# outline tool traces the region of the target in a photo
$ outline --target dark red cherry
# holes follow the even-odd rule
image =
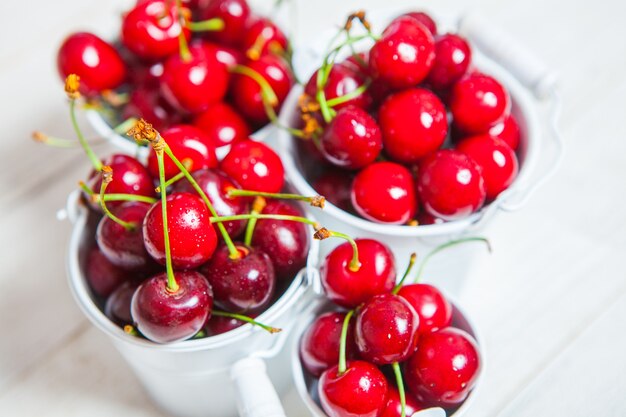
[[[217,238],[215,230],[209,220],[210,216],[207,208],[202,200],[198,196],[188,193],[175,193],[167,196],[167,202],[166,206],[171,253],[173,267],[179,269],[189,269],[198,267],[210,259],[217,245]],[[165,249],[161,205],[160,201],[152,205],[146,216],[143,226],[144,241],[146,248],[152,257],[160,263],[165,265]]]
[[[120,326],[124,326],[129,324],[133,324],[133,320],[131,316],[131,301],[138,285],[136,282],[126,281],[117,287],[106,300],[104,311],[105,315],[112,321]]]
[[[405,383],[407,387],[419,400],[429,404],[445,407],[452,407],[462,402],[473,388],[480,372],[480,356],[478,346],[472,337],[464,331],[452,327],[448,327],[438,331],[422,335],[420,339],[416,353],[405,363],[404,372]]]
[[[249,20],[242,41],[242,49],[250,59],[257,59],[262,56],[272,53],[276,55],[282,55],[288,48],[288,41],[284,33],[270,19],[264,18],[254,17]]]
[[[450,99],[450,107],[453,117],[453,123],[460,129],[468,134],[486,133],[504,117],[508,115],[510,104],[509,95],[503,86],[491,76],[478,73],[473,73],[464,77],[454,85]]]
[[[337,364],[339,360],[340,340],[343,324],[346,314],[341,312],[329,312],[321,315],[308,327],[302,337],[299,350],[302,363],[306,370],[313,375],[318,377],[327,369]],[[355,359],[357,350],[354,340],[354,327],[353,322],[348,326],[346,342],[346,359]]]
[[[150,0],[140,2],[123,17],[121,37],[122,43],[131,51],[143,59],[158,60],[179,52],[179,36],[182,30],[189,41],[191,32],[186,28],[181,27],[176,2],[170,2],[163,0]]]
[[[373,75],[384,82],[392,88],[399,89],[415,86],[425,79],[433,64],[435,55],[434,50],[434,41],[432,35],[426,27],[412,18],[408,17],[401,17],[394,20],[384,32],[382,36],[374,45],[370,51],[369,62]]]
[[[413,164],[441,147],[447,135],[448,129],[446,110],[444,105],[436,95],[426,89],[412,88],[389,96],[380,107],[379,114],[379,119],[385,151],[393,160],[408,164]]]
[[[478,210],[484,203],[486,196],[485,184],[478,165],[466,155],[458,151],[452,150],[440,150],[423,161],[420,165],[417,181],[417,192],[425,210],[432,215],[447,220],[456,220],[465,217]]]
[[[291,280],[305,265],[310,247],[310,240],[307,231],[308,226],[303,223],[283,220],[261,219],[256,222],[252,240],[252,246],[261,250],[269,255],[275,270],[276,274],[279,279]],[[296,205],[285,201],[275,200],[267,200],[266,206],[262,210],[261,214],[273,214],[297,216],[305,215]]]
[[[348,361],[346,372],[340,375],[338,371],[338,366],[334,366],[323,373],[319,381],[318,390],[322,407],[329,417],[350,417],[354,416],[367,417],[378,417],[386,406],[388,384],[384,375],[376,366],[364,361]]]
[[[245,324],[243,321],[238,320],[234,318],[221,316],[212,316],[206,324],[205,329],[207,333],[207,336],[214,336],[222,334],[235,329]]]
[[[162,273],[152,277],[143,282],[137,289],[131,303],[131,315],[139,331],[148,339],[158,343],[169,343],[188,339],[200,331],[212,312],[213,300],[211,288],[205,277],[196,271],[175,271],[174,276],[179,287],[177,291],[171,291],[167,286],[167,273]]]
[[[213,105],[194,119],[193,124],[204,132],[210,139],[210,143],[215,147],[219,147],[239,142],[248,138],[251,132],[250,128],[244,118],[232,107],[225,103],[218,103]]]
[[[484,134],[463,139],[457,146],[457,149],[470,157],[479,165],[484,182],[486,191],[486,196],[489,201],[496,198],[499,194],[510,186],[517,176],[519,167],[517,158],[515,153],[507,143],[488,134]]]
[[[359,69],[354,67],[358,62],[355,64],[350,63],[346,64],[341,63],[333,65],[330,71],[327,82],[323,89],[326,100],[330,100],[350,94],[365,84],[365,76],[360,73]],[[336,110],[352,105],[366,110],[372,105],[372,98],[366,90],[365,92],[343,103],[337,105],[333,107]],[[305,93],[311,97],[315,98],[317,94],[317,78],[318,70],[310,78],[305,87]]]
[[[157,90],[163,74],[163,62],[145,62],[136,57],[132,56],[126,58],[130,71],[129,78],[130,78],[129,82],[136,87],[140,87],[151,90]]]
[[[383,412],[379,417],[401,417],[402,413],[402,406],[399,393],[396,387],[389,385],[388,390],[388,398],[386,406]],[[405,416],[411,416],[416,412],[427,408],[410,395],[405,395]]]
[[[378,156],[382,148],[382,142],[381,131],[375,119],[360,107],[349,106],[341,109],[326,127],[320,139],[321,150],[328,161],[337,166],[348,169],[359,169],[373,162]]]
[[[79,32],[71,35],[65,39],[57,54],[57,65],[60,76],[64,79],[70,74],[77,74],[80,78],[80,91],[89,96],[98,94],[105,90],[115,89],[124,82],[127,74],[126,65],[115,48],[94,34],[83,32]]]
[[[276,287],[276,277],[270,257],[264,252],[256,248],[247,247],[242,243],[234,243],[241,257],[237,259],[231,259],[228,248],[223,243],[218,247],[210,261],[201,268],[201,272],[206,276],[213,289],[215,304],[228,311],[236,313],[243,313],[251,311],[260,311],[270,303]]]
[[[354,308],[375,295],[390,292],[394,285],[396,273],[393,255],[388,247],[382,243],[371,239],[357,239],[356,242],[359,253],[360,267],[357,272],[350,269],[350,265],[353,255],[352,246],[347,242],[338,246],[326,256],[320,270],[322,284],[329,299],[341,306],[348,308]]]
[[[313,182],[313,187],[318,194],[324,196],[326,200],[344,211],[351,211],[353,210],[351,199],[352,176],[344,171],[336,169],[331,169],[329,170],[325,170],[323,174]]]
[[[220,167],[226,174],[232,178],[244,189],[265,192],[276,193],[280,191],[284,184],[284,169],[280,157],[270,148],[266,145],[262,143],[250,140],[247,140],[234,144],[229,152],[221,162]]]
[[[122,114],[123,119],[136,118],[142,118],[149,121],[158,131],[162,131],[171,125],[182,123],[182,118],[178,112],[161,96],[160,90],[141,86],[131,91],[128,103],[124,107]]]
[[[435,45],[435,58],[433,66],[427,78],[427,82],[436,89],[446,89],[450,87],[465,74],[471,61],[471,50],[465,39],[455,34],[445,34],[436,40]]]
[[[390,364],[406,360],[416,349],[418,337],[419,317],[411,305],[403,298],[389,293],[376,295],[369,299],[358,311],[355,323],[355,340],[361,358],[378,365]]]
[[[508,144],[514,151],[518,148],[520,140],[520,128],[518,122],[512,114],[510,114],[490,128],[488,133],[492,136],[496,137],[502,140]]]
[[[403,15],[404,16],[408,16],[414,19],[423,24],[430,32],[433,36],[437,35],[437,26],[435,22],[430,15],[424,12],[410,12]]]
[[[214,168],[219,164],[215,152],[215,148],[210,138],[202,130],[190,125],[174,125],[161,133],[175,157],[181,162],[186,160],[192,165],[187,169],[191,172],[201,169]],[[168,155],[164,154],[164,164],[165,178],[169,179],[181,172]],[[158,178],[159,170],[157,157],[155,152],[152,149],[148,157],[147,165],[150,172],[155,178]]]
[[[412,219],[418,208],[414,180],[409,170],[402,165],[391,162],[377,162],[368,166],[357,174],[353,182],[351,195],[352,203],[358,213],[369,220],[382,223],[403,224]]]
[[[246,33],[246,24],[250,14],[250,8],[245,0],[211,0],[205,9],[201,9],[199,14],[202,21],[217,18],[221,19],[224,23],[223,29],[215,31],[206,32],[206,37],[220,43],[235,47],[240,45]]]
[[[419,327],[418,332],[421,334],[439,330],[450,325],[452,318],[452,306],[442,293],[434,286],[427,284],[409,284],[401,287],[397,295],[408,301],[417,313],[419,317]]]
[[[87,253],[85,276],[91,290],[98,296],[103,297],[107,297],[118,287],[124,282],[131,278],[131,273],[116,266],[107,259],[98,247],[94,247]]]
[[[192,176],[207,196],[219,216],[227,216],[245,214],[249,213],[249,199],[240,197],[228,197],[229,190],[241,188],[236,183],[223,173],[214,169],[203,169],[194,172]],[[231,221],[222,223],[230,237],[237,237],[245,229],[246,221]],[[186,179],[182,179],[175,184],[174,189],[175,192],[186,192],[194,194],[197,192]]]

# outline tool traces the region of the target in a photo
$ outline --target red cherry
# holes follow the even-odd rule
[[[207,20],[215,18],[221,19],[225,24],[222,30],[206,32],[206,37],[220,43],[235,47],[241,43],[246,33],[246,24],[250,14],[250,8],[245,0],[211,0],[205,9],[200,10],[200,14],[201,20]]]
[[[389,384],[388,391],[388,398],[386,406],[382,414],[378,417],[401,417],[402,413],[402,406],[398,389]],[[410,395],[406,395],[405,400],[405,416],[411,416],[418,411],[425,409],[426,407],[420,403]]]
[[[249,20],[248,26],[244,33],[242,48],[250,58],[254,59],[272,52],[280,54],[288,49],[288,41],[284,33],[269,19],[256,17]]]
[[[426,27],[430,32],[433,36],[437,35],[437,26],[435,22],[430,15],[424,12],[410,12],[403,15],[404,16],[408,16],[418,21]]]
[[[433,64],[435,55],[434,50],[434,40],[427,28],[412,18],[408,17],[402,17],[394,20],[375,44],[370,51],[369,62],[374,76],[395,89],[400,89],[415,86],[425,79]]]
[[[213,105],[194,119],[193,124],[204,132],[210,138],[210,142],[214,147],[219,147],[239,142],[247,139],[251,132],[247,123],[243,117],[232,107],[225,103],[218,103]]]
[[[57,64],[59,73],[64,80],[72,72],[80,77],[80,91],[88,96],[96,95],[104,90],[114,89],[124,82],[127,74],[126,66],[120,55],[115,48],[94,34],[83,32],[79,32],[71,35],[65,39],[57,54]]]
[[[141,86],[131,91],[129,101],[123,109],[122,116],[125,120],[132,117],[148,120],[158,131],[162,131],[173,124],[182,123],[182,118],[178,112],[163,98],[158,89]]]
[[[134,56],[126,57],[127,64],[129,68],[129,73],[130,83],[134,86],[140,87],[151,90],[155,89],[157,90],[163,74],[163,62],[145,62]]]
[[[176,2],[168,2],[164,0],[151,0],[140,2],[123,17],[121,39],[123,44],[131,51],[142,58],[152,60],[161,59],[179,52],[179,36],[182,30],[189,41],[191,35],[189,29],[181,27]]]
[[[447,220],[455,220],[463,218],[478,210],[484,203],[486,196],[484,180],[476,163],[466,155],[454,150],[440,150],[423,161],[420,165],[417,181],[417,192],[425,210],[432,215]]]
[[[370,165],[358,173],[353,182],[351,196],[353,205],[359,214],[371,221],[394,224],[403,224],[412,219],[418,209],[414,182],[410,171],[402,165],[390,162],[378,162]]]
[[[340,340],[342,328],[346,313],[338,312],[328,312],[317,317],[313,323],[307,329],[301,338],[299,351],[302,363],[306,370],[313,375],[318,377],[327,369],[337,364],[339,360]],[[357,349],[354,340],[354,326],[349,324],[346,342],[346,359],[353,359],[356,355]]]
[[[377,158],[382,148],[381,131],[375,119],[361,108],[354,106],[349,106],[341,109],[326,127],[320,139],[321,149],[327,160],[339,167],[350,169],[358,169],[370,164]]]
[[[117,287],[106,300],[104,311],[105,315],[112,321],[122,327],[133,323],[133,320],[131,316],[131,300],[138,286],[135,282],[126,281]]]
[[[439,330],[450,325],[452,318],[452,306],[442,293],[436,287],[426,284],[409,284],[401,287],[397,295],[408,301],[417,313],[419,317],[419,327],[418,332],[421,334]]]
[[[188,339],[197,333],[204,325],[210,316],[212,309],[213,301],[211,288],[204,276],[194,271],[176,271],[174,275],[179,288],[174,292],[167,288],[167,273],[162,273],[148,279],[139,286],[132,299],[131,306],[131,315],[139,331],[148,339],[158,343],[169,343]]]
[[[262,143],[250,140],[246,140],[233,145],[230,151],[221,162],[220,167],[223,171],[237,182],[244,189],[265,192],[276,193],[280,191],[284,184],[284,168],[279,156],[270,148],[266,145]]]
[[[465,39],[455,34],[445,34],[436,40],[435,45],[435,58],[433,66],[427,78],[427,82],[437,89],[445,89],[450,87],[466,73],[471,60],[471,50]]]
[[[98,296],[103,297],[107,297],[120,285],[124,282],[130,279],[131,275],[129,272],[118,267],[111,263],[103,254],[98,247],[94,247],[87,253],[86,268],[85,275],[90,288]]]
[[[471,137],[464,139],[457,145],[457,149],[470,157],[479,165],[484,181],[486,192],[486,196],[488,200],[494,199],[503,191],[509,187],[517,176],[519,167],[517,158],[514,151],[504,141],[486,134]]]
[[[490,128],[488,133],[492,136],[500,139],[507,143],[514,151],[518,149],[520,138],[520,128],[518,122],[511,113],[502,120]]]
[[[214,336],[228,332],[241,326],[246,323],[241,321],[234,318],[221,316],[212,316],[205,326],[205,329],[207,333],[207,336]]]
[[[438,331],[422,335],[416,353],[405,363],[404,372],[405,382],[409,390],[421,400],[426,403],[446,407],[455,406],[462,402],[473,388],[479,375],[481,362],[478,347],[473,338],[464,331],[450,327]]]
[[[419,88],[413,88],[389,96],[380,107],[379,114],[379,120],[382,132],[385,152],[393,159],[399,162],[410,164],[415,163],[424,157],[440,148],[446,138],[448,130],[446,110],[444,105],[435,94],[427,90]]]
[[[244,54],[238,50],[230,47],[218,44],[212,44],[216,49],[216,56],[217,60],[227,66],[229,69],[237,65],[242,65],[245,63],[246,59]]]
[[[316,192],[320,195],[324,196],[326,200],[344,211],[352,211],[351,192],[353,178],[344,171],[336,169],[332,170],[325,170],[323,174],[312,184]]]
[[[450,107],[453,117],[453,122],[463,131],[470,134],[484,133],[509,113],[510,101],[507,91],[499,82],[492,77],[477,72],[466,76],[457,82],[453,87],[450,102]]]
[[[210,215],[203,201],[198,196],[188,193],[175,193],[167,196],[167,215],[172,261],[174,268],[181,269],[189,269],[197,267],[209,260],[213,254],[217,244],[217,238],[215,230],[209,220]],[[161,205],[160,201],[152,205],[146,216],[143,226],[144,241],[146,248],[152,257],[160,263],[165,265],[165,249]]]
[[[327,101],[352,93],[365,83],[365,78],[360,72],[358,67],[353,67],[358,64],[358,60],[357,63],[337,64],[333,65],[329,73],[327,82],[324,88],[324,95]],[[356,106],[366,110],[372,105],[372,98],[366,90],[365,92],[356,97],[338,105],[334,106],[335,111],[350,105]],[[305,87],[305,93],[315,99],[317,92],[317,78],[318,70],[310,78]]]
[[[424,210],[420,210],[420,211],[416,218],[418,225],[423,225],[442,224],[446,221],[442,219],[434,216]]]
[[[369,239],[357,239],[356,243],[359,253],[359,258],[361,265],[358,271],[352,271],[349,266],[353,255],[352,246],[348,243],[341,244],[327,255],[320,269],[321,281],[325,290],[327,297],[338,305],[348,308],[354,308],[375,295],[390,292],[394,285],[396,273],[393,255],[387,246],[375,240]]]
[[[163,81],[161,85],[161,90],[165,98],[174,106],[183,111],[195,114],[205,111],[212,105],[221,101],[225,96],[228,86],[230,76],[226,65],[219,61],[217,57],[218,50],[210,44],[197,43],[189,46],[190,57],[187,61],[178,54],[170,56],[165,63],[164,68]]]
[[[347,365],[347,369],[343,374],[339,374],[337,366],[332,367],[323,373],[319,381],[318,390],[322,407],[329,417],[350,417],[354,416],[371,417],[378,417],[386,406],[388,385],[384,375],[376,366],[364,361],[350,361]]]

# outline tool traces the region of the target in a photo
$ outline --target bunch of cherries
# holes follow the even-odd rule
[[[436,287],[419,282],[428,258],[446,247],[472,240],[486,241],[482,238],[467,238],[445,244],[431,252],[423,262],[414,283],[403,285],[415,260],[414,254],[401,280],[396,284],[395,260],[389,248],[379,241],[368,239],[357,239],[353,248],[347,242],[335,248],[325,259],[321,268],[321,280],[327,296],[336,306],[332,310],[317,317],[300,339],[300,358],[305,369],[315,378],[319,378],[317,389],[322,408],[330,417],[367,416],[404,417],[426,408],[437,406],[453,411],[464,401],[474,386],[481,369],[480,353],[475,340],[466,332],[454,326],[453,306]]]
[[[70,35],[58,50],[57,62],[60,75],[64,79],[71,73],[81,77],[81,93],[89,98],[96,107],[113,114],[110,118],[113,125],[134,117],[149,119],[159,131],[181,123],[190,124],[203,131],[215,148],[246,140],[251,133],[269,122],[268,114],[278,111],[294,81],[289,62],[289,45],[285,34],[269,19],[255,15],[245,0],[138,0],[136,5],[123,15],[119,42],[113,46],[92,33],[81,32]]]
[[[472,51],[467,41],[455,33],[438,34],[436,23],[424,12],[411,12],[395,18],[384,30],[380,36],[373,34],[363,12],[351,15],[346,25],[333,40],[332,47],[320,67],[307,82],[299,104],[301,120],[299,129],[292,129],[293,135],[306,140],[299,140],[301,165],[313,187],[339,208],[353,212],[371,221],[389,224],[430,224],[461,219],[477,211],[511,185],[518,172],[517,150],[520,139],[520,129],[511,111],[510,95],[500,82],[472,67]],[[375,40],[371,49],[357,54],[354,45],[365,39]],[[361,20],[367,32],[363,35],[353,35],[350,30],[355,19]],[[341,51],[352,48],[352,53],[346,60],[338,61]]]

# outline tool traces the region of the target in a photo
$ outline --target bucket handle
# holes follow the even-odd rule
[[[230,375],[235,387],[236,400],[239,417],[287,417],[281,403],[280,399],[268,375],[265,363],[262,359],[255,357],[247,357],[236,362],[231,369]]]

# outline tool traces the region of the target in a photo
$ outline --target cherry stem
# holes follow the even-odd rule
[[[192,57],[190,52],[188,43],[186,38],[184,29],[187,25],[183,12],[182,4],[182,0],[176,0],[176,11],[181,29],[180,33],[178,37],[179,45],[179,51],[181,59],[185,62],[189,62]]]
[[[282,331],[282,329],[273,327],[262,323],[257,321],[250,317],[244,315],[233,313],[215,310],[213,310],[211,314],[214,316],[217,316],[231,318],[248,323],[252,324],[252,325],[260,327],[265,330],[272,334],[277,333]]]
[[[77,145],[75,141],[56,137],[50,136],[43,133],[44,132],[36,131],[32,133],[32,137],[35,141],[49,146],[61,148],[71,148]]]
[[[113,128],[113,131],[118,134],[124,134],[131,128],[135,125],[138,120],[138,119],[134,117],[130,117],[124,121]]]
[[[194,340],[192,339],[198,339],[205,338],[207,336],[206,332],[202,329],[201,329],[190,339]]]
[[[358,247],[354,239],[347,235],[346,234],[334,231],[329,231],[331,237],[335,237],[342,238],[348,241],[352,247],[353,251],[353,256],[348,266],[349,270],[353,272],[358,272],[361,266],[361,264],[359,260],[359,256]]]
[[[347,368],[346,361],[346,354],[347,336],[349,325],[350,319],[354,313],[354,309],[347,312],[347,313],[344,319],[341,332],[340,341],[339,353],[338,374],[340,376],[344,374]]]
[[[245,246],[250,246],[257,221],[256,217],[248,220],[246,227],[244,242]],[[260,214],[266,206],[266,202],[265,197],[257,196],[254,201],[252,205],[251,214]]]
[[[77,121],[75,107],[76,99],[72,98],[70,101],[70,114],[73,127],[81,145],[91,162],[93,166],[96,171],[100,172],[102,168],[102,163],[93,151],[84,136],[79,126]]]
[[[124,332],[129,335],[133,336],[137,336],[141,335],[139,333],[135,327],[129,324],[128,324],[123,327]]]
[[[127,222],[114,215],[108,208],[106,204],[105,198],[105,192],[108,185],[113,179],[113,173],[112,169],[108,166],[103,166],[101,173],[102,173],[102,180],[100,189],[99,198],[100,206],[105,214],[107,216],[112,220],[129,231],[133,231],[137,228],[137,224],[132,222]]]
[[[154,149],[157,157],[159,172],[160,191],[161,195],[162,218],[164,237],[164,241],[166,260],[167,288],[171,293],[175,293],[180,289],[175,279],[172,264],[169,236],[167,221],[167,196],[165,184],[165,175],[164,162],[163,149]]]
[[[228,197],[261,197],[277,199],[290,200],[294,200],[306,202],[315,207],[323,208],[325,203],[325,198],[319,195],[310,197],[300,195],[296,194],[280,193],[272,193],[262,192],[251,190],[232,189],[228,191]]]
[[[476,242],[476,241],[485,243],[490,254],[492,250],[490,243],[486,238],[480,237],[469,237],[450,241],[437,247],[430,252],[426,255],[421,263],[417,273],[416,277],[413,282],[416,283],[420,282],[426,265],[431,257],[444,250],[450,247],[456,246],[456,245],[468,242]]]
[[[261,89],[261,93],[264,98],[273,106],[277,106],[279,101],[273,89],[267,80],[260,74],[256,71],[246,66],[242,65],[236,65],[229,68],[231,72],[247,76],[253,79],[258,84]]]
[[[303,217],[287,215],[275,214],[261,214],[251,213],[249,214],[244,214],[228,216],[215,216],[210,218],[210,223],[218,223],[241,220],[247,220],[254,219],[261,220],[265,219],[280,220],[293,221],[308,224],[314,227],[319,227],[319,223],[317,222]]]
[[[402,278],[396,285],[392,290],[392,294],[396,295],[399,291],[400,290],[409,274],[415,263],[417,258],[417,254],[413,252],[410,256],[409,262],[407,267],[404,273]]]
[[[363,94],[369,88],[370,82],[368,81],[354,90],[344,95],[327,101],[327,105],[332,108],[342,104],[351,100]]]
[[[398,362],[393,362],[392,366],[395,376],[399,394],[401,405],[401,417],[406,417],[406,403],[405,390],[401,371]]]
[[[168,187],[185,177],[185,174],[181,171],[173,177],[166,181],[165,186]],[[184,159],[182,162],[185,167],[188,171],[192,168],[192,163],[190,159]],[[160,192],[160,187],[158,187],[154,190],[158,193]]]
[[[220,31],[224,29],[224,21],[219,18],[213,18],[207,20],[195,22],[187,22],[187,26],[191,31],[195,32],[216,31]]]

